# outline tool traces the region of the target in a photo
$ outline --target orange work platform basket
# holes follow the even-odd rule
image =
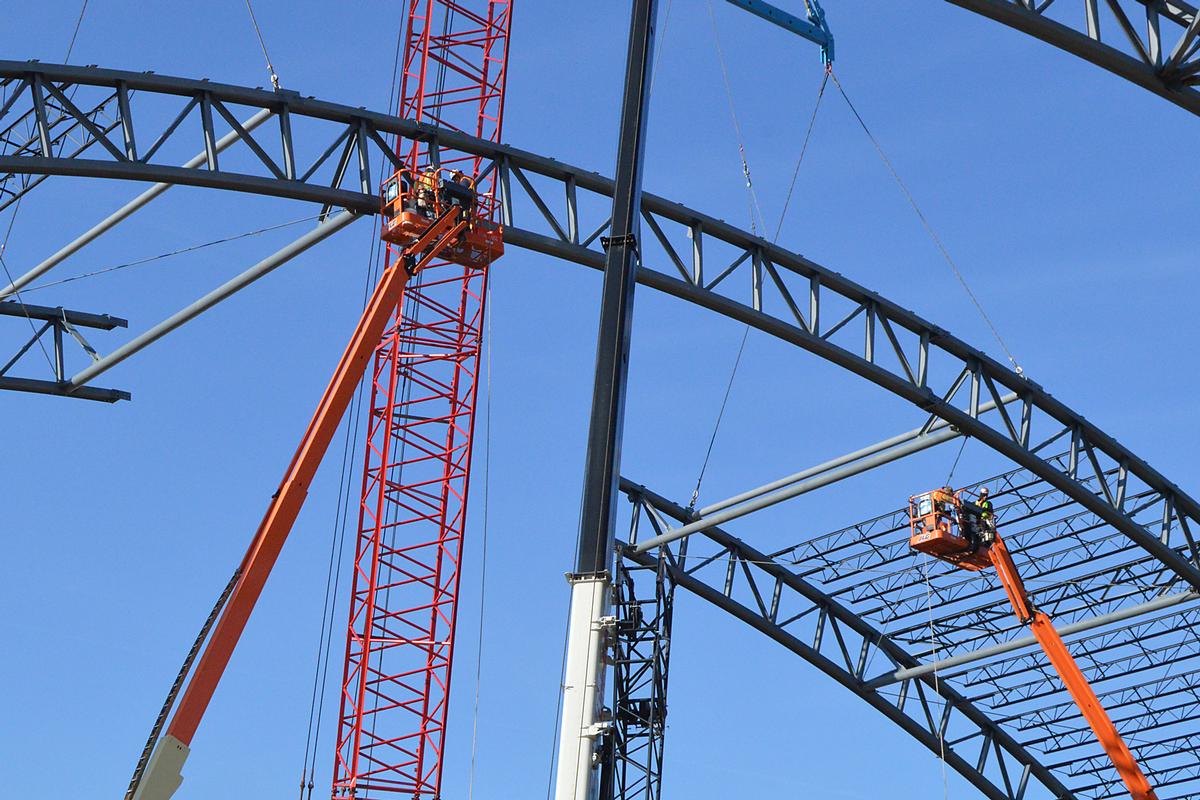
[[[991,560],[986,547],[981,547],[962,534],[961,505],[959,498],[948,487],[930,491],[910,498],[909,514],[910,518],[910,548],[971,571],[978,571],[991,566]]]
[[[501,226],[477,215],[475,188],[470,179],[457,172],[450,178],[444,177],[439,170],[429,170],[415,175],[407,168],[394,174],[382,187],[382,240],[403,247],[418,240],[440,216],[458,205],[468,220],[468,226],[456,241],[446,246],[440,254],[445,260],[471,268],[484,268],[503,254],[503,239]]]

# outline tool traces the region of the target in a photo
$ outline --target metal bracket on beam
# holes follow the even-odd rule
[[[64,334],[70,335],[94,362],[100,357],[80,332],[79,328],[106,330],[128,326],[127,320],[109,315],[75,311],[62,308],[26,304],[18,300],[0,302],[0,316],[23,317],[32,323],[36,321],[44,323],[39,327],[35,327],[32,335],[0,369],[0,390],[14,391],[61,396],[111,403],[132,398],[130,393],[121,390],[92,387],[73,387],[67,379],[65,368]],[[48,332],[52,334],[52,363],[55,380],[7,376],[8,371],[36,345],[43,346],[41,337]]]

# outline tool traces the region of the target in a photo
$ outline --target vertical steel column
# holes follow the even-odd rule
[[[610,569],[624,411],[633,301],[638,261],[643,153],[644,149],[654,26],[658,0],[634,0],[625,80],[610,236],[606,238],[607,252],[602,292],[592,406],[588,439],[576,574],[583,575],[599,574]]]
[[[610,612],[609,582],[612,559],[634,290],[638,263],[642,170],[657,0],[633,0],[624,87],[610,236],[603,240],[607,253],[602,292],[593,395],[585,469],[577,562],[571,580],[571,603],[556,781],[556,800],[593,800],[599,787],[597,766],[606,759],[596,744],[612,724],[601,717],[605,668],[603,656]]]

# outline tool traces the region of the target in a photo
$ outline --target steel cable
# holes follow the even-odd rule
[[[689,510],[694,510],[700,494],[703,480],[741,361],[750,331],[750,325],[746,323],[706,452],[689,505]],[[809,146],[824,93],[831,72],[827,69],[822,79],[802,144],[776,228],[773,241],[778,241],[795,188],[801,167]],[[725,84],[736,134],[739,140],[739,149],[743,155],[743,164],[746,174],[748,187],[753,197],[753,191],[741,141],[741,133],[736,118],[730,86],[727,79]],[[724,72],[724,62],[722,56],[722,68]],[[757,207],[757,198],[753,202]],[[753,227],[753,214],[751,222]],[[711,0],[709,6],[711,12]]]
[[[275,90],[279,90],[281,85],[277,74],[270,59],[262,32],[258,24],[251,4],[251,0],[245,0],[245,2],[253,27],[261,47],[272,86]]]
[[[357,441],[361,423],[363,382],[359,382],[351,410],[351,423],[347,427],[343,448],[343,461],[334,524],[335,535],[331,539],[331,561],[335,541],[337,549],[336,565],[333,587],[330,591],[328,573],[326,581],[326,605],[323,610],[321,630],[314,669],[314,695],[310,706],[309,731],[306,735],[304,766],[302,770],[301,789],[307,784],[310,798],[318,749],[324,700],[327,693],[330,653],[340,579],[344,557],[345,534],[349,510],[348,506],[353,486],[354,470],[348,468],[352,441]],[[372,230],[369,253],[369,266],[365,280],[362,307],[366,306],[371,290],[377,279],[382,244]],[[391,114],[398,105],[397,87],[404,26],[403,21],[398,25],[387,108]],[[382,163],[379,169],[381,181],[384,174],[384,167]],[[317,690],[318,677],[321,685]],[[312,759],[309,764],[310,750]]]
[[[485,296],[486,306],[486,340],[487,346],[485,398],[485,425],[486,429],[483,480],[483,511],[482,518],[479,617],[477,641],[471,751],[468,784],[468,800],[473,800],[473,791],[476,762],[484,635],[484,628],[486,603],[489,507],[490,487],[490,460],[492,445],[492,387],[493,365],[492,351],[494,339],[493,334],[492,284],[490,275]]]
[[[1001,348],[1017,374],[1023,376],[1024,372],[969,284],[941,239],[931,225],[909,189],[898,173],[893,164],[849,97],[836,74],[831,69],[830,74],[837,88],[895,182],[916,214],[921,224],[952,271]]]
[[[40,284],[27,288],[23,291],[27,293],[51,287],[154,262],[168,258],[259,235],[316,219],[320,216],[313,215],[234,235],[128,262],[103,268],[86,273]]]

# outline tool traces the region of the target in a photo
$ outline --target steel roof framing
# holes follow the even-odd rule
[[[1031,517],[1072,507],[1050,521],[1066,534],[1102,544],[1101,555],[1119,560],[1114,571],[1140,565],[1135,577],[1152,590],[1182,582],[1200,589],[1197,548],[1192,532],[1200,522],[1200,505],[1141,459],[1041,388],[932,323],[825,267],[725,223],[651,194],[642,205],[646,225],[639,282],[753,326],[866,379],[923,410],[926,433],[941,420],[984,442],[1021,467],[1005,479]],[[37,145],[0,149],[0,183],[6,175],[75,175],[192,185],[284,197],[373,214],[379,210],[370,176],[372,162],[396,159],[385,141],[389,133],[476,154],[499,179],[506,242],[596,269],[604,265],[599,240],[607,229],[606,210],[613,182],[596,174],[535,154],[375,113],[300,96],[141,73],[0,61],[0,126],[9,112],[32,121]],[[962,714],[975,728],[980,744],[978,768],[957,755],[952,765],[995,800],[1020,798],[1025,780],[1006,771],[1013,763],[1061,797],[1052,775],[963,696],[942,694],[950,711],[936,710],[921,676],[902,682],[898,700],[864,686],[868,676],[846,648],[848,632],[858,632],[863,653],[880,647],[896,669],[919,666],[918,658],[890,639],[872,639],[877,627],[835,597],[855,598],[848,584],[821,593],[813,612],[842,650],[843,663],[783,630],[758,592],[749,606],[700,583],[693,568],[677,567],[676,580],[808,658],[930,747],[947,715]],[[80,100],[59,109],[98,142],[82,141],[75,147],[105,159],[55,153],[50,120],[38,105],[78,92]],[[195,168],[154,163],[154,157],[186,132],[205,147],[205,156]],[[813,582],[773,562],[766,573],[779,591],[785,587],[812,601]],[[762,569],[763,554],[726,541],[728,557],[747,577]],[[83,124],[89,91],[110,109],[115,96],[118,116],[103,127]],[[274,140],[237,124],[247,110],[270,113],[279,134]],[[139,102],[173,103],[178,112],[134,117],[134,91]],[[981,771],[993,752],[1011,759],[998,778],[984,778]],[[1098,596],[1075,593],[1058,597],[1064,609],[1084,609]],[[653,502],[667,531],[666,519],[686,522],[661,498]],[[226,124],[236,145],[218,159],[217,141]],[[984,417],[982,407],[1010,394],[1018,399]],[[949,598],[961,601],[971,597],[970,587],[943,587]],[[996,625],[983,638],[997,642],[1012,631]],[[902,580],[883,586],[883,592],[904,591]],[[1138,547],[1148,555],[1132,562],[1126,555]],[[1103,526],[1120,533],[1086,537]],[[973,611],[986,623],[987,603]],[[876,521],[880,536],[895,527]],[[950,643],[955,631],[947,621],[944,634]],[[717,528],[696,535],[723,536]],[[1049,572],[1065,560],[1051,558]],[[1119,606],[1130,595],[1109,598]],[[154,141],[145,151],[136,143]]]
[[[919,663],[880,630],[776,560],[714,526],[696,535],[717,545],[717,553],[699,557],[689,555],[688,548],[699,544],[694,539],[664,556],[668,574],[674,584],[726,611],[808,661],[879,711],[937,755],[942,752],[941,737],[954,738],[959,747],[945,749],[946,763],[992,800],[1021,800],[1026,797],[1031,777],[1045,789],[1047,797],[1071,800],[1075,796],[1029,751],[995,723],[983,711],[947,683],[929,675],[903,681],[896,690],[883,691],[870,687],[864,679],[876,657],[883,657],[895,669]],[[621,489],[635,505],[629,546],[635,544],[644,526],[652,536],[664,531],[668,520],[682,522],[693,518],[684,508],[632,481],[622,479]],[[639,553],[626,546],[621,552],[625,559],[648,568],[658,563],[659,553]]]
[[[1031,381],[912,312],[822,266],[724,222],[652,195],[645,196],[643,213],[651,232],[640,245],[645,263],[664,262],[677,273],[641,270],[639,282],[747,323],[859,375],[928,412],[927,428],[940,417],[1035,474],[1124,534],[1199,590],[1200,558],[1191,529],[1200,526],[1200,504],[1110,436]],[[8,113],[26,96],[36,105],[39,85],[94,87],[100,91],[173,96],[184,107],[150,149],[136,158],[120,157],[120,147],[103,147],[112,160],[68,158],[40,155],[0,155],[0,173],[61,174],[187,184],[289,197],[367,213],[379,211],[370,171],[372,157],[394,159],[383,133],[430,141],[480,156],[499,172],[506,242],[599,269],[605,258],[597,240],[608,224],[602,221],[588,239],[580,239],[582,216],[598,211],[580,200],[581,190],[603,198],[612,195],[612,180],[549,158],[384,115],[289,94],[150,74],[0,61],[0,79],[8,95],[0,109]],[[249,131],[243,137],[258,173],[221,171],[217,160],[215,118],[234,124],[233,105],[272,110],[280,122],[275,156]],[[148,157],[190,118],[211,157],[195,169],[149,163]],[[299,169],[295,133],[301,118],[333,124],[332,143],[304,172]],[[1130,518],[1127,498],[1151,490],[1164,524],[1154,532]],[[1061,439],[1070,450],[1065,471],[1047,463],[1038,452]],[[550,208],[531,176],[561,194],[566,224]],[[1013,391],[1019,399],[989,417],[980,417],[980,404]],[[514,187],[540,213],[515,221]],[[123,102],[122,131],[138,129],[130,102]],[[1094,477],[1102,491],[1094,494],[1083,481]],[[965,409],[954,403],[963,394],[970,396]]]

